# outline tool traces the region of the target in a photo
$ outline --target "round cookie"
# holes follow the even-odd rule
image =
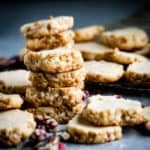
[[[85,60],[101,60],[105,58],[105,52],[106,54],[108,50],[109,51],[112,49],[108,47],[99,43],[95,42],[93,42],[89,41],[89,42],[80,43],[76,43],[74,46],[74,48],[80,51],[82,55]]]
[[[108,126],[117,125],[122,126],[129,125],[131,126],[141,124],[145,121],[143,114],[142,106],[140,102],[138,101],[131,100],[122,98],[118,99],[117,96],[106,96],[96,95],[88,98],[88,103],[84,110],[82,112],[81,116],[86,120],[97,126]]]
[[[1,142],[7,145],[11,146],[15,146],[19,144],[24,140],[30,137],[30,136],[33,132],[36,126],[36,124],[34,120],[33,115],[30,113],[19,110],[8,110],[10,111],[5,111],[0,113],[0,142]]]
[[[115,82],[117,81],[123,76],[124,72],[123,66],[119,64],[103,61],[88,61],[84,63],[84,67],[86,72],[86,80],[88,81],[95,82],[99,83],[98,82],[106,83]]]
[[[81,113],[81,112],[83,109],[84,105],[82,104],[78,104],[78,106],[77,104],[75,108],[76,110],[77,111],[73,111],[67,107],[62,105],[61,107],[43,107],[31,108],[27,109],[28,112],[33,113],[33,114],[35,117],[36,119],[36,116],[40,115],[44,115],[49,116],[53,118],[59,123],[61,124],[68,123],[68,121],[72,119],[75,115]]]
[[[110,46],[114,48],[118,48],[124,50],[130,51],[131,50],[140,48],[144,48],[148,42],[148,37],[146,33],[142,29],[135,27],[130,27],[126,28],[118,29],[110,31],[106,31],[101,34],[100,33],[100,38],[101,42],[105,44],[106,45]]]
[[[80,69],[68,72],[58,73],[54,74],[44,73],[37,73],[31,72],[29,78],[29,80],[33,83],[31,84],[35,87],[42,88],[46,88],[50,87],[54,88],[69,87],[77,87],[82,89],[83,88],[84,88],[85,71],[85,70],[82,68]]]
[[[74,32],[70,30],[66,31],[52,35],[53,36],[46,36],[38,38],[27,38],[26,41],[26,47],[31,50],[33,51],[37,51],[45,49],[52,49],[63,46],[67,46],[69,44],[73,44]]]
[[[66,30],[67,30],[73,26],[74,22],[73,17],[69,16],[60,16],[58,17],[50,17],[50,18],[46,20],[34,21],[36,22],[26,24],[22,26],[20,30],[21,30],[21,31],[26,38],[37,38],[45,36],[49,36],[56,33],[62,32]]]
[[[81,89],[73,87],[57,88],[51,88],[49,87],[45,90],[38,89],[33,87],[28,87],[26,91],[26,96],[25,101],[29,103],[30,105],[35,107],[44,106],[51,106],[58,107],[63,106],[61,105],[67,106],[72,110],[74,110],[74,106],[75,108],[77,104],[82,104],[83,102],[82,97],[83,99],[84,93]]]
[[[30,86],[31,84],[29,80],[28,81],[29,75],[29,71],[20,69],[17,70],[7,71],[0,72],[0,92],[7,93],[14,93],[25,94],[25,92],[26,88]]]
[[[28,69],[34,72],[40,72],[40,71],[52,73],[58,73],[70,71],[75,70],[82,68],[83,64],[83,60],[80,52],[78,51],[72,50],[68,48],[62,47],[64,48],[59,48],[51,50],[47,50],[38,52],[29,51],[24,57],[24,62]]]
[[[103,26],[93,25],[94,26],[89,26],[77,29],[76,31],[75,29],[75,42],[79,43],[80,42],[84,42],[88,41],[95,40],[100,34],[101,33],[104,31],[104,27]]]
[[[143,62],[136,62],[132,64],[129,65],[125,73],[125,76],[127,80],[132,82],[136,84],[150,84],[150,61],[145,61]]]
[[[76,143],[89,144],[95,144],[108,142],[121,139],[122,137],[122,130],[120,126],[114,126],[98,127],[91,124],[85,120],[80,118],[79,114],[70,121],[69,122],[67,126],[67,130],[69,133],[71,137],[70,139],[74,142]]]
[[[126,65],[136,62],[146,61],[149,60],[145,57],[134,53],[126,52],[121,51],[117,49],[113,49],[115,50],[110,50],[105,52],[105,56],[104,56],[105,58],[103,59],[110,61],[117,62],[115,63],[124,64]]]
[[[23,100],[20,95],[16,94],[8,94],[0,93],[0,110],[4,110],[12,108],[20,108],[23,103]]]

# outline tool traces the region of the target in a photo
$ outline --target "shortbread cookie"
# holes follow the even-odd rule
[[[54,74],[44,73],[37,73],[31,72],[30,75],[29,79],[32,83],[33,86],[39,88],[46,88],[50,87],[54,88],[69,87],[77,87],[82,89],[83,88],[84,88],[85,71],[82,67],[81,69],[68,72],[58,73]]]
[[[88,81],[95,82],[99,82],[106,83],[118,81],[123,75],[124,74],[124,70],[122,65],[114,63],[103,61],[88,61],[84,63],[84,67],[86,72],[86,78]]]
[[[62,32],[69,29],[70,27],[71,29],[74,23],[73,17],[69,16],[61,16],[59,17],[52,17],[46,20],[42,20],[31,23],[26,24],[21,27],[21,29],[20,29],[24,36],[28,38],[37,38],[45,36],[49,36],[54,34],[57,33]]]
[[[74,106],[75,108],[77,104],[82,104],[83,102],[82,97],[83,99],[84,93],[81,89],[73,87],[57,88],[52,88],[48,87],[46,90],[42,90],[34,88],[35,87],[29,87],[31,88],[27,88],[26,92],[26,96],[25,100],[31,105],[35,107],[44,106],[51,106],[58,107],[63,105],[67,106],[71,109],[74,110]]]
[[[29,80],[28,81],[29,75],[29,71],[25,70],[21,70],[22,69],[18,70],[8,71],[0,72],[0,92],[9,93],[17,93],[24,94],[27,87],[29,87],[31,84]]]
[[[48,50],[37,52],[29,51],[24,57],[24,62],[28,69],[36,72],[40,71],[52,73],[58,73],[70,71],[80,69],[83,65],[83,60],[80,52],[78,51],[72,50],[68,48],[56,48],[58,49]]]
[[[145,126],[148,131],[150,131],[150,106],[145,106],[147,107],[144,107],[143,111],[144,117],[146,120]]]
[[[136,84],[150,84],[150,61],[147,61],[143,62],[136,62],[132,64],[129,65],[125,73],[125,75],[126,79]]]
[[[88,104],[82,113],[82,117],[95,125],[100,126],[120,125],[122,126],[129,125],[135,125],[143,123],[144,121],[143,111],[141,103],[138,101],[130,100],[121,98],[119,99],[118,100],[116,96],[105,96],[97,95],[96,97],[92,97],[92,100],[89,96],[89,100]]]
[[[14,108],[20,108],[23,103],[23,100],[20,95],[16,94],[6,94],[0,93],[0,110],[4,110]]]
[[[107,60],[122,64],[130,64],[134,62],[138,62],[147,61],[147,58],[143,56],[133,53],[128,52],[124,52],[117,49],[113,50],[110,50],[106,52],[105,53],[105,58],[103,59]]]
[[[26,39],[26,47],[31,50],[36,51],[46,49],[51,49],[63,46],[68,46],[66,45],[72,43],[73,45],[74,32],[70,30],[71,31],[66,31],[59,33],[57,33],[51,36],[46,36],[38,38],[30,38]]]
[[[80,51],[82,55],[85,60],[101,60],[105,58],[105,53],[110,50],[112,49],[108,47],[96,42],[85,42],[83,43],[76,43],[74,47],[76,47],[74,48]]]
[[[150,43],[148,44],[142,49],[141,49],[134,51],[135,53],[140,55],[147,56],[149,57],[150,55]]]
[[[137,48],[144,48],[148,42],[148,37],[146,33],[141,29],[136,27],[130,27],[126,28],[118,29],[110,31],[106,31],[101,34],[100,33],[100,38],[101,42],[103,42],[105,44],[114,48],[118,48],[120,49],[129,51]]]
[[[84,105],[82,104],[78,104],[76,107],[76,112],[74,112],[67,107],[62,105],[61,107],[43,107],[31,108],[27,109],[27,111],[33,113],[35,117],[38,115],[44,115],[49,116],[55,119],[58,123],[62,124],[66,123],[70,120],[77,114],[81,113],[81,112],[83,109]]]
[[[30,113],[19,110],[10,110],[8,111],[4,111],[0,113],[0,142],[1,142],[7,145],[11,146],[15,146],[19,144],[24,140],[30,137],[30,136],[33,132],[35,128],[36,124],[34,120],[33,115]]]
[[[94,40],[100,35],[100,33],[104,31],[104,27],[102,26],[94,25],[92,26],[91,26],[80,28],[76,30],[75,31],[75,42],[82,42]]]
[[[67,126],[67,129],[71,137],[70,139],[75,142],[78,143],[88,144],[92,144],[103,143],[112,141],[121,139],[122,137],[122,130],[120,126],[116,126],[102,127],[97,127],[91,124],[85,120],[80,118],[79,114],[70,121],[69,122]]]

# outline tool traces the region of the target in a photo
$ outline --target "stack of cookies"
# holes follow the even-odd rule
[[[27,24],[21,27],[21,30],[26,39],[26,46],[27,50],[24,56],[24,62],[26,66],[30,71],[30,76],[29,78],[32,83],[32,87],[27,88],[26,93],[26,101],[30,107],[28,110],[36,115],[41,114],[50,116],[57,120],[60,123],[64,123],[68,121],[76,114],[81,112],[84,106],[82,98],[84,97],[84,92],[81,90],[84,86],[84,82],[85,74],[83,68],[83,60],[81,55],[79,51],[77,51],[72,48],[73,43],[74,31],[69,30],[73,25],[73,17],[62,17],[50,18],[46,20],[36,22]]]
[[[120,139],[122,136],[122,130],[121,126],[131,126],[138,125],[144,123],[145,119],[141,103],[137,101],[126,99],[118,95],[111,96],[107,96],[95,95],[90,97],[89,96],[87,105],[80,115],[78,115],[71,120],[67,125],[67,129],[71,136],[71,138],[74,142],[81,143],[92,144],[99,143],[103,143],[111,141]]]

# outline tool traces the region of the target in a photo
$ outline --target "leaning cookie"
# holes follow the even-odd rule
[[[85,71],[85,70],[82,68],[77,70],[66,72],[53,74],[47,73],[39,73],[39,72],[37,73],[31,72],[29,78],[29,80],[33,83],[31,84],[35,87],[44,89],[50,87],[54,88],[69,87],[77,87],[82,89],[83,88],[84,88]]]
[[[110,46],[114,48],[118,48],[124,50],[130,51],[137,48],[144,48],[148,42],[148,37],[146,33],[146,32],[139,28],[135,27],[130,27],[126,28],[118,29],[110,31],[106,31],[101,34],[100,33],[100,38],[101,42],[105,44],[106,45]]]
[[[137,62],[147,61],[148,59],[145,57],[134,53],[126,52],[121,51],[117,49],[113,49],[115,50],[110,50],[105,52],[104,59],[106,60],[115,62],[121,64],[127,65],[132,63]]]
[[[3,110],[15,108],[20,108],[23,103],[23,100],[20,95],[16,94],[8,94],[0,93],[0,110]]]
[[[33,51],[37,51],[45,49],[53,49],[58,47],[67,46],[68,44],[72,44],[73,45],[74,32],[70,30],[66,31],[60,33],[57,33],[51,36],[46,36],[38,38],[27,38],[26,41],[26,47],[31,50]]]
[[[37,38],[45,36],[49,36],[54,34],[57,33],[62,32],[71,28],[72,28],[72,27],[74,23],[73,17],[69,16],[61,16],[59,17],[50,17],[50,18],[46,20],[34,21],[36,22],[26,24],[21,27],[21,29],[20,29],[24,36],[24,37],[29,38]]]
[[[131,125],[131,126],[140,124],[144,122],[145,120],[144,118],[142,106],[140,102],[138,101],[130,100],[122,98],[119,99],[115,96],[105,96],[97,95],[97,96],[89,98],[88,101],[89,101],[87,105],[81,114],[84,119],[88,121],[97,126],[102,126],[121,125],[119,126]]]
[[[136,84],[150,84],[150,61],[147,61],[143,62],[136,62],[132,64],[129,65],[125,73],[125,76],[127,80]]]
[[[123,75],[124,74],[124,70],[122,65],[110,62],[102,61],[86,61],[84,64],[84,66],[86,74],[86,79],[87,81],[96,82],[109,83],[118,81]]]
[[[33,115],[31,113],[25,112],[21,110],[11,110],[7,111],[2,111],[0,114],[0,142],[1,142],[7,145],[12,146],[16,146],[22,142],[24,140],[30,137],[30,136],[33,132],[36,126],[36,124],[34,120]]]
[[[100,127],[95,126],[83,119],[83,118],[81,119],[79,115],[77,115],[70,121],[69,122],[67,126],[67,130],[69,133],[71,137],[70,140],[76,143],[89,144],[93,144],[104,143],[112,141],[121,139],[122,137],[122,130],[120,126],[116,126]]]
[[[105,53],[108,53],[106,52],[111,50],[111,48],[97,42],[93,42],[89,41],[89,42],[80,43],[76,43],[74,46],[74,48],[80,51],[82,55],[85,60],[103,60],[105,57]]]
[[[82,97],[83,99],[84,93],[81,89],[73,87],[57,88],[52,88],[48,87],[46,90],[42,90],[34,88],[35,87],[29,87],[31,88],[27,88],[26,92],[26,96],[25,101],[29,103],[30,105],[35,107],[44,106],[51,106],[58,107],[63,106],[61,105],[67,106],[72,110],[74,110],[74,106],[75,108],[77,104],[82,104],[83,102]]]
[[[150,131],[150,106],[147,106],[143,108],[143,111],[144,117],[146,120],[145,126],[148,131]]]
[[[51,50],[47,50],[38,52],[29,51],[24,57],[24,62],[28,69],[34,72],[40,72],[40,71],[52,73],[58,73],[70,71],[75,70],[82,68],[83,64],[83,60],[80,52],[78,51],[63,47],[62,47],[55,49]]]
[[[27,111],[33,113],[33,114],[36,119],[36,116],[40,115],[44,115],[49,116],[55,119],[58,123],[62,124],[66,123],[70,120],[77,114],[81,113],[81,112],[83,109],[84,105],[82,104],[78,104],[76,107],[76,112],[74,112],[67,107],[66,106],[56,107],[43,107],[31,108],[27,109]]]
[[[20,70],[16,70],[8,71],[0,72],[0,92],[7,93],[14,93],[25,94],[25,92],[26,88],[30,86],[31,84],[29,80],[28,81],[29,76],[29,72],[30,71],[24,70],[18,69]]]
[[[94,40],[104,31],[104,27],[102,26],[94,25],[92,26],[91,26],[80,28],[76,30],[75,31],[75,42],[79,43],[80,42],[84,42]]]

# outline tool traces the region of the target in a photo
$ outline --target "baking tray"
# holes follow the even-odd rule
[[[77,144],[66,142],[67,148],[69,150],[119,150],[117,149],[126,150],[135,149],[136,147],[136,150],[146,150],[150,149],[150,143],[149,145],[150,138],[150,134],[145,130],[143,126],[137,126],[133,128],[131,127],[127,127],[123,128],[123,138],[120,140],[107,143],[103,144],[86,145],[82,144]],[[108,95],[119,94],[120,94],[127,98],[137,99],[141,101],[144,105],[150,105],[150,98],[149,96],[150,88],[144,87],[139,86],[139,87],[130,83],[126,83],[125,84],[124,79],[116,83],[112,84],[101,84],[103,83],[96,84],[87,82],[85,83],[85,87],[89,92],[91,95],[100,93]],[[3,58],[0,58],[0,63],[1,61],[0,67],[0,71],[8,70],[21,69],[26,69],[22,62],[19,61],[19,56],[15,56],[7,59]],[[34,146],[30,144],[30,142],[25,141],[17,147],[12,148],[3,146],[4,145],[0,144],[0,150],[32,150]],[[61,128],[65,128],[65,125],[61,126]]]

